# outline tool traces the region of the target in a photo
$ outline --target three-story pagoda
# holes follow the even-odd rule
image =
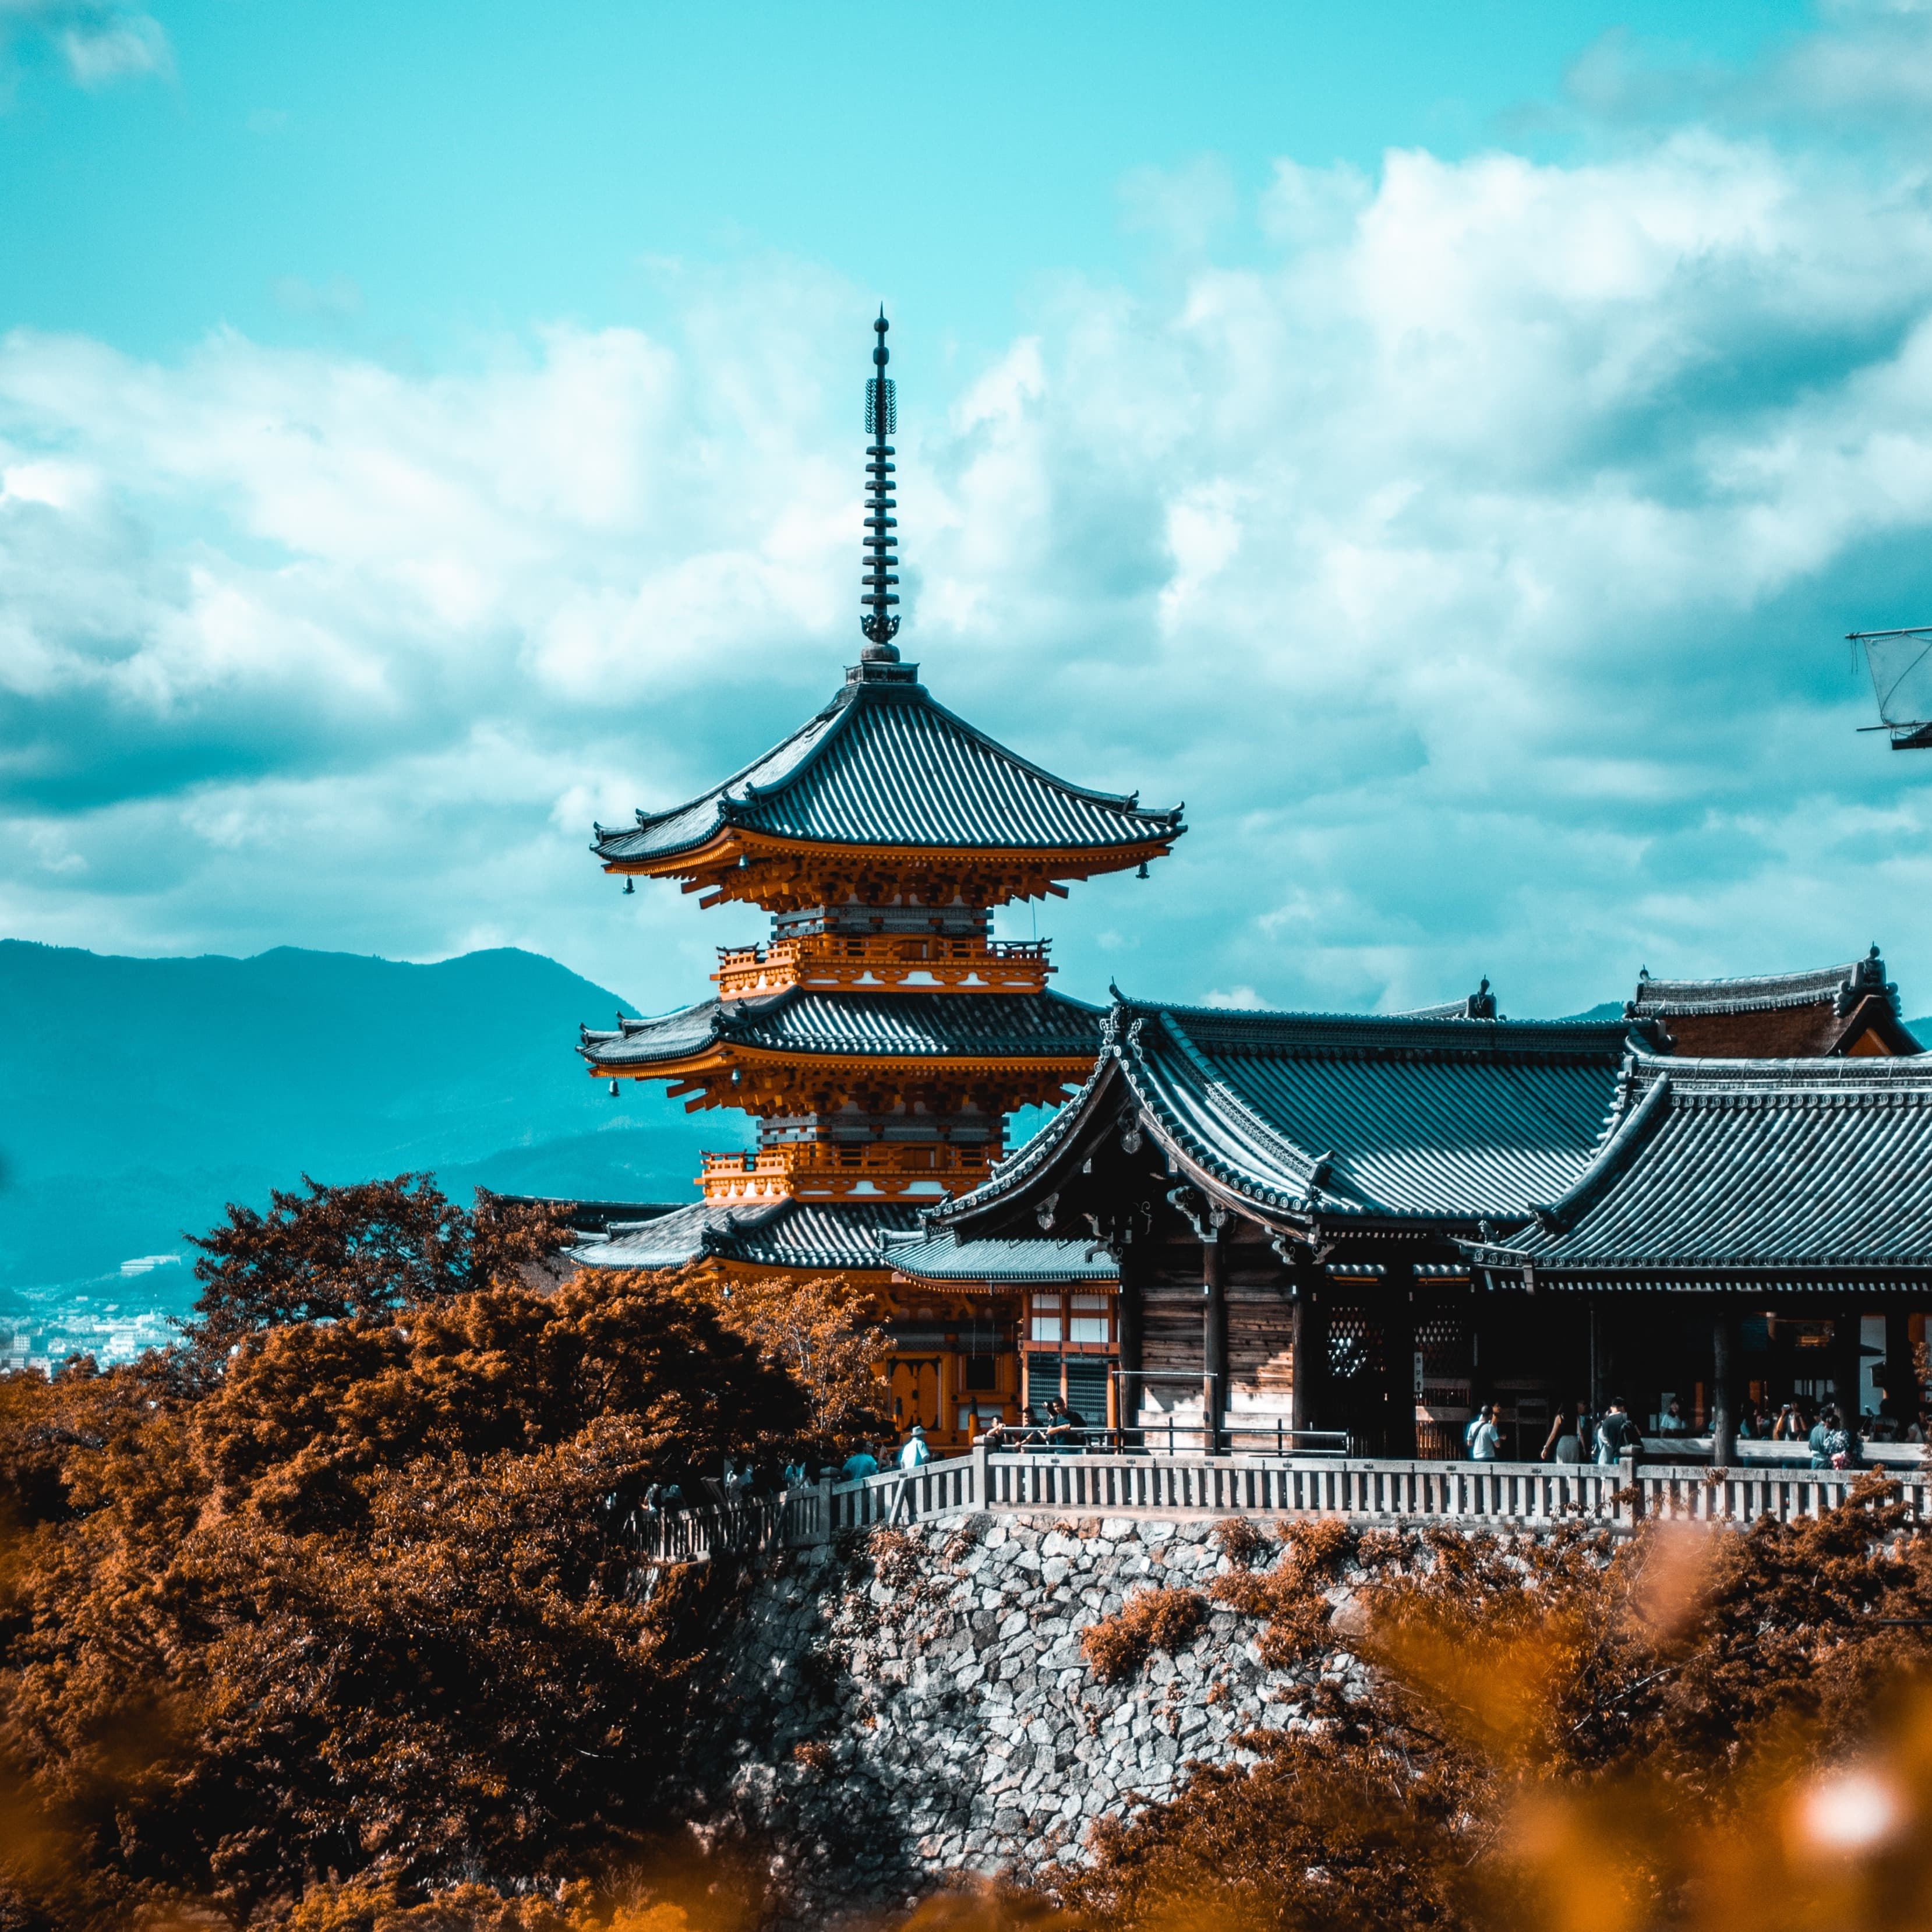
[[[764,945],[721,950],[713,997],[682,1010],[584,1034],[580,1051],[597,1078],[665,1081],[689,1109],[730,1106],[758,1118],[754,1150],[704,1157],[701,1201],[613,1228],[580,1258],[595,1266],[857,1273],[885,1289],[894,1277],[886,1241],[916,1233],[922,1210],[982,1181],[1004,1151],[1007,1117],[1016,1108],[1058,1102],[1087,1079],[1100,1045],[1100,1010],[1050,989],[1047,942],[994,940],[993,909],[1165,856],[1184,830],[1180,813],[1070,784],[1006,749],[936,702],[899,654],[893,450],[896,411],[881,314],[866,404],[868,496],[860,658],[829,704],[790,737],[699,798],[616,830],[597,826],[593,848],[608,873],[676,880],[704,906],[745,901],[772,916]],[[894,1392],[902,1420],[922,1420],[944,1441],[958,1435],[959,1396],[1009,1409],[1017,1393],[1009,1284],[961,1280],[899,1280],[892,1303]],[[1040,1244],[1023,1278],[1092,1285],[1112,1275],[1112,1263],[1070,1241]]]

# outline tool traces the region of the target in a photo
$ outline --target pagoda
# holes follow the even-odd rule
[[[919,1420],[943,1442],[970,1434],[975,1412],[1010,1412],[1018,1401],[1016,1280],[976,1280],[955,1268],[944,1282],[896,1273],[886,1243],[895,1235],[916,1246],[922,1212],[982,1182],[1004,1153],[1008,1116],[1018,1108],[1058,1102],[1086,1081],[1100,1046],[1101,1010],[1052,990],[1048,942],[995,940],[994,908],[1065,892],[1069,882],[1148,866],[1184,832],[1181,813],[1070,784],[1002,746],[934,700],[899,652],[894,450],[896,400],[882,310],[866,392],[867,494],[860,658],[827,705],[787,739],[698,798],[619,828],[596,827],[592,850],[610,874],[676,880],[704,905],[749,902],[772,915],[764,944],[720,950],[712,997],[682,1010],[584,1033],[580,1051],[598,1078],[662,1081],[692,1109],[728,1106],[756,1117],[754,1149],[704,1156],[700,1201],[616,1224],[578,1257],[589,1265],[858,1275],[886,1296],[894,1346],[890,1376],[899,1420]],[[1077,1240],[1038,1244],[1024,1280],[1055,1283],[1075,1300],[1114,1270]],[[1088,1334],[1112,1318],[1086,1309]]]

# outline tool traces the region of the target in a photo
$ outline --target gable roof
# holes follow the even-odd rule
[[[1909,1271],[1932,1278],[1932,1056],[1743,1061],[1634,1055],[1628,1064],[1611,1131],[1589,1166],[1518,1237],[1476,1254],[1480,1262],[1508,1270],[1530,1264],[1538,1277],[1575,1273],[1634,1283],[1663,1274],[1714,1286],[1726,1273],[1744,1270],[1762,1285],[1767,1270],[1786,1286],[1794,1270]]]
[[[1170,841],[1184,832],[1181,808],[1143,810],[1136,796],[1114,796],[1072,785],[1011,752],[936,703],[916,680],[916,665],[867,663],[851,668],[845,684],[823,710],[782,743],[700,797],[664,812],[638,812],[634,829],[596,828],[593,850],[609,864],[668,861],[705,846],[729,827],[826,845],[918,849],[1108,851]]]
[[[1846,964],[1780,974],[1696,981],[1654,980],[1644,970],[1625,1012],[1627,1018],[1660,1021],[1671,1041],[1687,1055],[1710,1058],[1789,1058],[1841,1053],[1857,1046],[1868,1032],[1890,1053],[1916,1054],[1921,1047],[1900,1021],[1897,987],[1889,982],[1876,944],[1865,957]]]
[[[614,1030],[583,1030],[579,1051],[595,1070],[620,1071],[683,1062],[722,1045],[814,1058],[1086,1059],[1099,1048],[1102,1010],[1048,990],[1029,993],[899,992],[826,993],[793,986],[767,996],[710,1000],[656,1018],[622,1019]]]
[[[973,1191],[928,1214],[929,1223],[970,1237],[1000,1232],[1022,1207],[1054,1190],[1098,1125],[1130,1117],[1166,1152],[1170,1165],[1229,1205],[1277,1227],[1322,1221],[1472,1225],[1484,1218],[1520,1220],[1583,1169],[1601,1137],[1628,1034],[1625,1024],[1240,1012],[1150,1005],[1120,999],[1108,1016],[1102,1051],[1087,1085],[1036,1138]]]

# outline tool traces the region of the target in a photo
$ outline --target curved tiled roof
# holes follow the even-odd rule
[[[1291,1014],[1144,1006],[1122,1000],[1108,1016],[1105,1053],[1086,1086],[1046,1130],[975,1190],[928,1216],[935,1226],[968,1226],[1010,1197],[1038,1191],[1082,1136],[1084,1123],[1119,1112],[1124,1102],[1178,1160],[1232,1201],[1281,1216],[1471,1222],[1487,1217],[1519,1220],[1581,1173],[1601,1141],[1628,1032],[1624,1023]]]
[[[931,992],[826,993],[790,987],[766,997],[710,1001],[654,1018],[623,1020],[618,1030],[584,1030],[580,1051],[594,1068],[616,1070],[680,1061],[718,1043],[820,1057],[1082,1058],[1099,1049],[1101,1010],[1050,991],[1018,994]]]
[[[1849,1013],[1859,999],[1870,995],[1882,996],[1897,1012],[1897,988],[1887,982],[1884,963],[1875,944],[1864,958],[1840,965],[1780,974],[1700,980],[1660,980],[1642,974],[1634,999],[1626,1005],[1626,1016],[1669,1018],[1704,1014],[1736,1014],[1829,1004],[1841,1016]]]
[[[799,731],[720,785],[687,804],[659,814],[639,813],[634,829],[597,828],[593,850],[608,862],[664,860],[700,847],[728,826],[824,844],[955,849],[1104,850],[1173,838],[1184,831],[1180,810],[1142,810],[1136,796],[1112,796],[1072,785],[1014,754],[934,701],[912,676],[916,666],[856,666],[832,702]]]
[[[1911,1268],[1932,1273],[1932,1054],[1893,1058],[1744,1061],[1632,1057],[1616,1128],[1589,1168],[1502,1255],[1551,1270],[1629,1270]]]
[[[830,1204],[787,1200],[752,1208],[701,1202],[639,1224],[613,1223],[603,1240],[587,1243],[572,1251],[571,1258],[580,1265],[603,1269],[671,1270],[706,1258],[753,1265],[821,1270],[883,1270],[891,1265],[881,1252],[880,1237],[889,1233],[910,1234],[919,1228],[919,1210],[916,1204],[896,1203]]]
[[[1119,1265],[1103,1250],[1082,1240],[985,1240],[960,1241],[947,1234],[934,1235],[923,1231],[910,1234],[881,1236],[880,1247],[892,1268],[914,1280],[944,1286],[982,1282],[1012,1285],[1085,1282],[1112,1282],[1119,1278]]]

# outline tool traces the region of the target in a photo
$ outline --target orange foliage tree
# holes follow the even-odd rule
[[[331,1880],[412,1898],[481,1876],[515,1892],[610,1868],[664,1822],[656,1795],[676,1763],[694,1588],[642,1568],[626,1526],[646,1484],[787,1449],[812,1428],[806,1394],[694,1297],[652,1280],[578,1277],[545,1291],[525,1278],[543,1232],[490,1209],[462,1216],[416,1177],[373,1190],[310,1190],[254,1221],[238,1214],[206,1245],[206,1290],[188,1348],[112,1370],[0,1377],[0,1797],[16,1828],[0,1850],[0,1926],[118,1927],[185,1898],[237,1924],[276,1922]]]

